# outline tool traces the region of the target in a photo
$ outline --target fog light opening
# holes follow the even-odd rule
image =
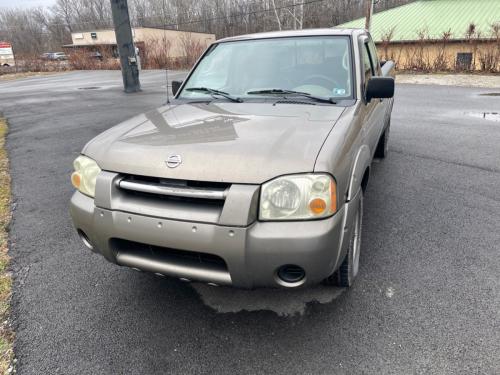
[[[95,249],[94,248],[90,240],[86,234],[82,230],[78,230],[78,233],[81,239],[85,246],[91,250]]]
[[[302,284],[305,280],[305,273],[304,269],[298,266],[294,265],[284,265],[278,269],[277,273],[277,277],[281,284],[285,286],[297,286]]]

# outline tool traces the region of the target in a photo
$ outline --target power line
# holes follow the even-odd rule
[[[195,20],[183,22],[165,24],[161,25],[166,28],[172,28],[181,26],[220,20],[231,18],[236,18],[263,13],[272,12],[279,10],[288,9],[311,4],[324,2],[330,0],[310,0],[301,2],[285,5],[274,8],[274,7],[252,11],[207,18],[199,18]],[[60,26],[67,27],[71,26],[73,28],[76,26],[92,25],[96,28],[101,27],[111,27],[109,26],[95,26],[97,22],[91,21],[83,21],[76,23],[51,23],[46,27],[51,27]],[[163,17],[161,16],[150,16],[148,17],[141,17],[136,20],[138,21],[143,21]],[[13,31],[19,31],[19,29],[10,27],[2,28],[0,25],[0,31],[8,30]],[[105,19],[100,21],[108,25],[112,25],[112,19]],[[50,32],[42,32],[42,34],[50,34]],[[257,1],[253,3],[257,5]],[[187,12],[183,13],[187,15]]]
[[[295,3],[291,5],[287,6],[283,6],[274,8],[258,10],[250,12],[217,17],[202,19],[198,19],[198,20],[180,23],[163,25],[166,27],[171,27],[191,24],[204,22],[208,21],[212,21],[221,20],[229,18],[235,18],[262,13],[269,12],[274,12],[275,10],[279,10],[291,8],[298,6],[306,5],[316,3],[327,1],[328,0],[311,0],[300,3]]]

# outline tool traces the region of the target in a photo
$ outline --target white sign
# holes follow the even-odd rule
[[[0,42],[0,55],[8,55],[12,56],[13,54],[13,52],[11,44],[6,42]]]

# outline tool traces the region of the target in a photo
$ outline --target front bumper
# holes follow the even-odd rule
[[[324,220],[289,222],[262,222],[256,221],[247,226],[241,227],[165,219],[96,207],[93,199],[75,191],[71,200],[70,211],[76,229],[87,237],[95,252],[102,254],[109,262],[175,277],[243,288],[289,286],[318,283],[333,273],[346,252],[349,235],[350,207],[355,207],[355,199],[341,208],[334,216]],[[163,248],[214,255],[223,259],[225,267],[215,266],[209,263],[184,263],[158,257],[147,249],[147,245]],[[305,278],[298,283],[290,284],[283,283],[277,276],[277,270],[284,265],[296,265],[305,269]],[[146,250],[136,251],[116,245],[116,239],[146,244]]]

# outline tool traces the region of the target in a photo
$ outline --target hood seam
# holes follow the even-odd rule
[[[337,119],[333,122],[332,126],[328,132],[318,151],[317,155],[316,155],[312,171],[315,172],[316,170],[316,165],[320,154],[323,148],[333,129],[347,108],[348,107],[344,107],[343,111],[340,114]]]

